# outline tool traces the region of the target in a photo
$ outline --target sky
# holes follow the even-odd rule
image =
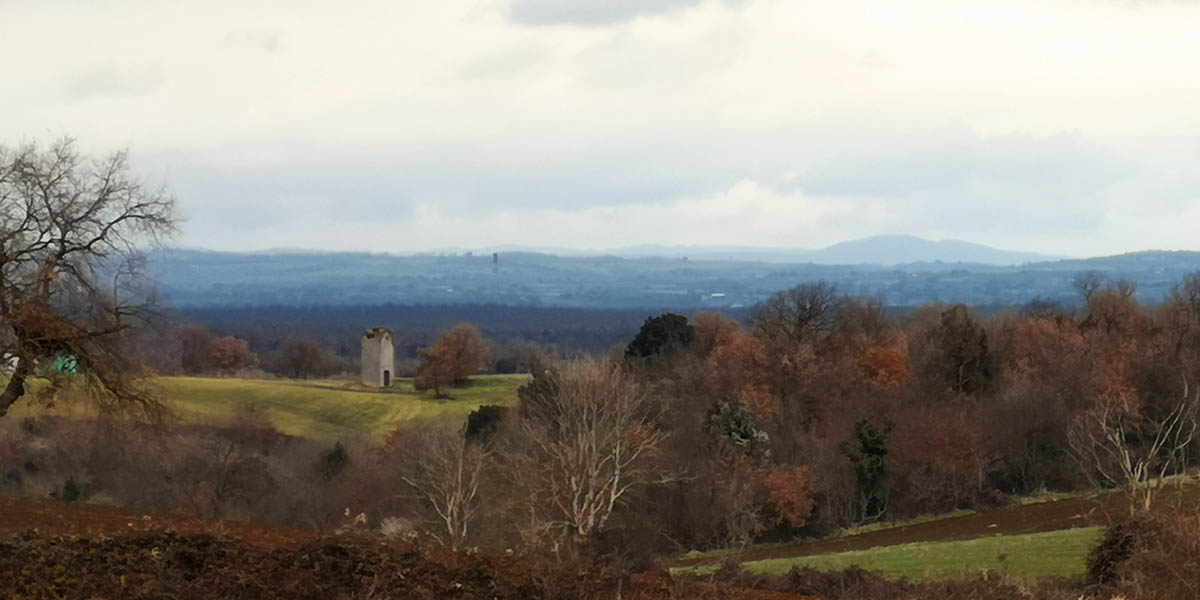
[[[223,250],[290,248],[400,252],[513,245],[598,249],[641,244],[813,248],[874,234],[908,234],[1071,256],[1089,256],[1147,249],[1200,249],[1200,1],[1137,0],[596,0],[282,1],[0,0],[0,145],[71,136],[93,155],[128,147],[139,175],[172,190],[186,219],[176,244]]]

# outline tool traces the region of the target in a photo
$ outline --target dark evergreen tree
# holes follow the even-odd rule
[[[736,401],[721,401],[714,404],[708,411],[707,432],[718,440],[731,443],[748,457],[761,458],[769,456],[769,435],[759,428],[751,412],[743,403]]]
[[[469,413],[464,431],[464,436],[468,442],[474,442],[484,444],[498,431],[502,421],[507,412],[508,408],[497,405],[484,405]]]
[[[669,312],[660,316],[648,318],[644,323],[632,342],[626,348],[625,355],[627,359],[652,357],[666,355],[687,347],[691,344],[695,337],[695,332],[687,317]]]

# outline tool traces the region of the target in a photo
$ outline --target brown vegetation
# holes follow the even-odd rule
[[[738,588],[732,585],[674,581],[664,576],[643,575],[627,579],[584,565],[552,565],[523,558],[467,551],[451,552],[413,544],[357,537],[320,538],[289,549],[265,547],[222,536],[155,532],[130,534],[110,538],[22,536],[0,540],[0,582],[8,595],[18,598],[221,598],[225,599],[444,598],[511,600],[579,600],[620,597],[636,600],[653,600],[685,597],[703,600],[735,597],[756,600],[806,600],[803,596],[772,591]]]
[[[326,351],[315,339],[299,337],[289,337],[283,339],[277,349],[268,356],[266,366],[267,370],[281,376],[296,379],[302,379],[326,377],[346,369],[344,361]]]

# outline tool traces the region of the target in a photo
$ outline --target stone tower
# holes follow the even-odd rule
[[[361,380],[365,386],[386,388],[391,386],[394,375],[394,356],[393,335],[390,330],[383,328],[372,328],[363,333],[361,340]]]

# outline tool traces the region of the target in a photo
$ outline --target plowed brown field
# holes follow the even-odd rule
[[[114,536],[137,532],[173,532],[183,534],[197,533],[229,536],[257,546],[269,548],[298,546],[319,537],[315,533],[299,530],[267,527],[238,521],[216,521],[187,516],[159,513],[147,513],[110,506],[83,504],[72,504],[46,499],[0,496],[0,536],[29,532],[42,536]]]
[[[499,599],[560,598],[578,583],[576,574],[556,565],[530,563],[518,557],[459,552],[387,542],[376,536],[324,536],[304,531],[160,513],[147,513],[109,506],[64,503],[56,500],[0,496],[0,587],[5,597],[36,598],[171,598],[303,599],[387,597],[404,598],[480,598]],[[737,587],[719,582],[679,581],[662,574],[634,575],[622,596],[636,600],[745,598],[751,600],[814,600],[806,596]]]

